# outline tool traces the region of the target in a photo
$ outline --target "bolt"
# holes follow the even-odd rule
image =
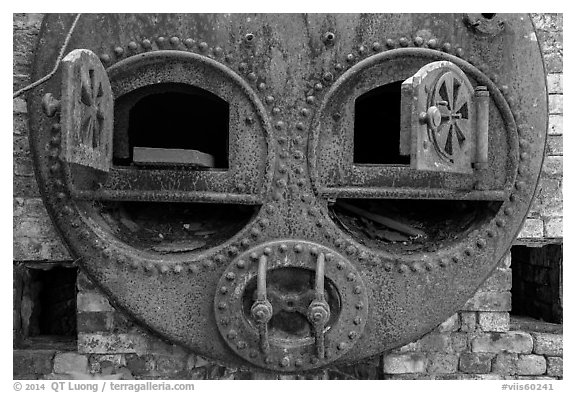
[[[227,306],[225,302],[220,302],[218,305],[218,309],[223,310],[224,310],[228,307]]]
[[[348,54],[346,57],[346,61],[349,62],[355,61],[354,60],[354,55],[352,54]]]
[[[228,288],[224,286],[223,285],[220,289],[220,293],[222,294],[226,294],[228,292]]]
[[[434,49],[438,44],[438,43],[437,39],[433,38],[428,41],[428,47]]]
[[[266,84],[262,82],[258,85],[258,89],[262,91],[266,89]]]
[[[205,42],[201,42],[199,45],[199,49],[204,52],[205,51],[208,49],[208,44]]]
[[[407,47],[409,43],[408,39],[404,37],[403,37],[399,39],[399,44],[403,47]]]
[[[331,45],[334,43],[335,39],[336,38],[334,33],[330,32],[326,32],[323,37],[323,41],[325,45]]]
[[[294,248],[294,250],[298,253],[302,252],[303,250],[303,246],[300,244],[296,244]]]
[[[346,347],[346,343],[342,342],[340,342],[339,344],[338,342],[337,349],[340,350],[344,350]]]
[[[248,44],[252,44],[254,40],[255,37],[254,34],[250,33],[247,33],[244,38],[245,43]]]
[[[146,39],[145,38],[142,42],[142,45],[144,49],[148,50],[152,48],[152,44],[150,40]]]
[[[237,332],[234,330],[230,330],[227,335],[228,339],[232,340],[237,337]]]
[[[354,289],[354,294],[361,294],[362,292],[362,288],[360,286],[356,286]]]
[[[414,38],[414,42],[415,46],[422,46],[424,42],[423,38],[419,36],[418,36]]]
[[[394,48],[395,44],[393,40],[391,39],[387,39],[386,42],[386,46],[389,48]]]
[[[349,339],[353,339],[352,340],[356,338],[357,336],[357,332],[353,331],[350,331],[348,335]]]
[[[286,252],[288,248],[286,244],[282,244],[279,246],[279,250],[282,252]]]
[[[241,260],[237,261],[236,265],[239,269],[243,269],[246,265],[246,262],[244,260]]]
[[[281,368],[282,367],[288,367],[290,363],[290,359],[287,357],[283,357],[280,363]]]
[[[122,47],[115,47],[114,49],[114,53],[119,57],[123,55],[124,51]]]
[[[237,344],[237,348],[240,349],[245,349],[247,345],[246,342],[242,341],[239,341]]]
[[[221,56],[223,51],[221,47],[216,47],[214,50],[214,54],[219,57],[220,56]]]
[[[137,48],[137,43],[133,41],[131,41],[130,43],[129,41],[128,47],[130,50],[135,51]]]
[[[264,254],[268,256],[272,254],[272,249],[269,247],[265,247],[263,251]]]
[[[159,37],[158,37],[156,41],[157,41],[157,43],[159,46],[165,43],[165,38],[161,36]]]
[[[170,43],[174,46],[176,46],[180,43],[180,39],[178,37],[174,36],[170,38]]]
[[[257,80],[257,77],[255,73],[254,72],[250,72],[252,73],[249,73],[247,77],[248,77],[249,80],[253,82]]]
[[[229,281],[233,281],[235,278],[236,277],[234,273],[232,272],[228,272],[226,275],[226,279]]]
[[[442,49],[443,51],[448,53],[450,52],[452,48],[450,43],[446,42],[448,43],[444,43]]]
[[[186,38],[184,42],[185,46],[189,48],[193,46],[195,42],[193,39],[189,38]]]

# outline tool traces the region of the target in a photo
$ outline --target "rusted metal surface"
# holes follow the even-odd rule
[[[168,90],[175,84],[202,89],[229,104],[228,167],[215,169],[141,168],[114,162],[107,173],[62,160],[63,116],[54,100],[61,99],[62,72],[30,94],[31,144],[39,187],[54,222],[84,271],[101,286],[117,306],[166,339],[227,364],[288,373],[303,372],[336,363],[347,363],[395,348],[422,336],[461,307],[491,272],[512,243],[529,208],[541,168],[546,134],[547,108],[545,78],[541,56],[528,15],[475,16],[480,23],[463,14],[261,15],[82,15],[68,48],[94,51],[105,66],[115,101],[114,159],[126,159],[126,115],[141,97]],[[354,162],[354,116],[356,99],[378,87],[404,81],[428,63],[449,62],[463,72],[473,87],[485,86],[488,94],[487,156],[467,174],[418,170],[404,164],[358,164]],[[359,216],[339,210],[337,200],[344,198],[352,205],[425,233],[397,242],[398,234],[375,240],[363,235]],[[36,54],[35,77],[47,74],[74,16],[50,15],[44,21]],[[202,239],[184,232],[201,225],[192,218],[215,215],[219,210],[207,201],[231,209],[248,209],[226,224],[220,237]],[[128,219],[107,213],[112,209],[131,211],[172,211],[169,216],[155,218],[156,242],[131,232]],[[375,113],[376,132],[397,132]],[[287,313],[303,323],[292,326],[280,317]],[[475,163],[478,153],[470,149],[468,161]],[[258,265],[263,278],[257,291]],[[69,175],[73,173],[75,189],[70,187]],[[178,220],[181,214],[192,221]]]

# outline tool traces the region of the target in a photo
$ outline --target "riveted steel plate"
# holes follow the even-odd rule
[[[31,149],[40,192],[57,229],[82,268],[106,292],[113,304],[165,339],[229,365],[271,369],[268,365],[249,361],[219,332],[214,301],[222,279],[240,255],[271,241],[303,239],[347,260],[365,285],[368,310],[364,332],[333,362],[310,364],[309,370],[337,363],[348,363],[396,348],[420,337],[460,309],[492,271],[511,245],[529,209],[541,168],[547,127],[547,99],[542,58],[529,16],[497,14],[498,29],[472,29],[464,14],[162,14],[158,15],[86,14],[81,16],[67,50],[87,49],[97,54],[106,68],[117,104],[121,97],[154,83],[154,68],[165,81],[204,88],[228,103],[234,123],[229,124],[230,166],[224,170],[113,167],[85,195],[69,194],[62,169],[59,119],[42,114],[42,97],[48,92],[61,99],[62,72],[28,94]],[[404,164],[364,165],[353,162],[355,99],[376,88],[406,80],[426,64],[447,60],[462,70],[473,86],[485,86],[489,95],[488,158],[484,173],[475,167],[473,174],[421,171]],[[131,230],[114,231],[106,215],[111,205],[134,210],[139,200],[157,204],[145,211],[169,213],[173,207],[192,216],[219,211],[207,202],[240,212],[253,205],[248,215],[218,240],[198,249],[176,242],[156,252],[125,240]],[[349,223],[361,221],[338,208],[338,199],[350,199],[361,207],[383,206],[380,214],[401,218],[426,235],[401,242],[369,239]],[[75,15],[47,15],[39,35],[34,66],[34,80],[49,73]],[[180,232],[187,236],[192,224],[176,220]],[[168,213],[151,224],[162,226]],[[385,119],[374,118],[373,124],[387,124]],[[278,366],[277,372],[298,372]],[[244,164],[255,170],[240,171]],[[341,278],[333,275],[334,288]]]

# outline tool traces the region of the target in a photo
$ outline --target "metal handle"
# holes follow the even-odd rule
[[[257,298],[251,309],[251,316],[256,322],[258,328],[260,344],[260,348],[262,352],[267,353],[269,349],[268,332],[267,325],[273,314],[272,304],[267,299],[266,281],[267,263],[267,257],[263,254],[259,260],[257,283]]]
[[[307,318],[314,328],[315,343],[317,355],[320,359],[324,358],[325,353],[324,344],[324,330],[326,324],[330,318],[330,308],[325,300],[324,291],[324,281],[325,255],[321,252],[317,258],[315,282],[315,299],[309,304]]]

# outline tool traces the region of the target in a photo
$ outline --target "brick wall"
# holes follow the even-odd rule
[[[14,377],[20,379],[85,379],[98,378],[121,379],[310,379],[554,379],[562,377],[562,331],[557,325],[530,323],[510,318],[512,274],[509,253],[493,274],[464,308],[421,339],[389,353],[350,366],[329,369],[315,375],[283,377],[223,367],[161,340],[137,325],[111,306],[108,301],[86,277],[80,274],[77,281],[77,342],[19,346],[14,351]],[[562,54],[562,15],[534,14],[533,18],[541,44],[548,74],[550,116],[546,158],[536,200],[517,242],[534,246],[562,242]],[[13,241],[15,266],[37,263],[71,262],[69,254],[58,238],[40,198],[33,174],[28,143],[28,131],[26,101],[25,96],[14,100],[13,152],[14,156]],[[33,51],[42,18],[42,14],[14,14],[14,91],[28,84]],[[22,289],[15,278],[14,295],[14,331],[21,329]]]

